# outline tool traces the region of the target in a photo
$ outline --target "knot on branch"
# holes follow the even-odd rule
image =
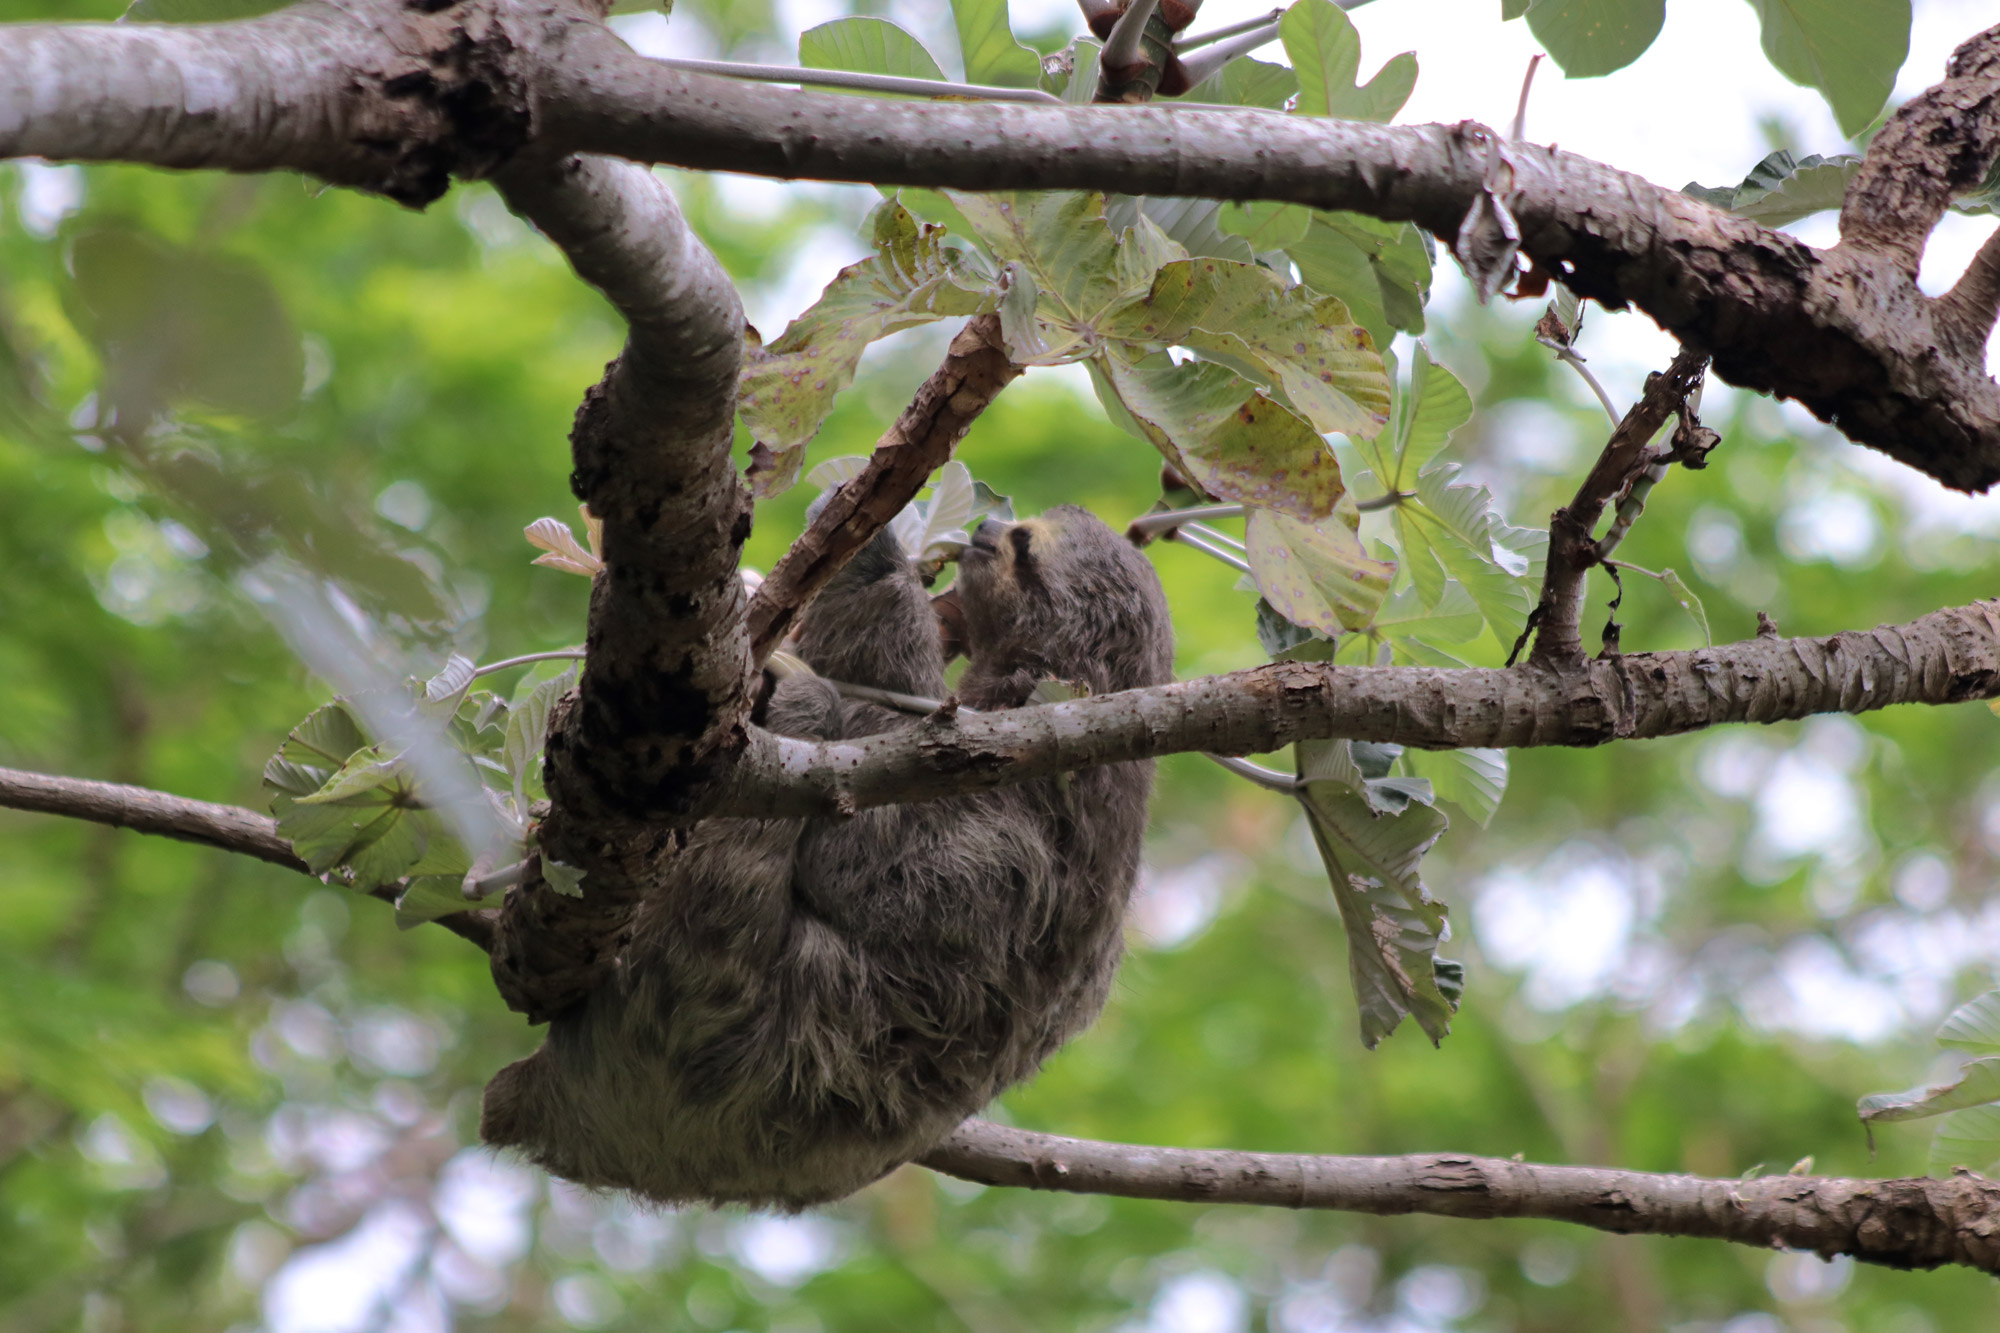
[[[445,194],[453,176],[476,180],[491,173],[531,138],[534,115],[516,44],[489,10],[454,5],[451,0],[412,0],[387,35],[399,54],[351,84],[349,96],[359,101],[353,119],[352,140],[377,170],[369,178],[346,182],[378,192],[409,207],[421,208]]]

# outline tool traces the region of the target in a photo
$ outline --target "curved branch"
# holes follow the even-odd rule
[[[568,29],[545,77],[544,132],[551,141],[640,160],[767,175],[967,189],[1092,189],[1138,194],[1279,200],[1415,223],[1450,242],[1482,193],[1494,132],[1477,124],[1381,126],[1256,111],[1145,106],[1073,108],[873,102],[802,92],[750,92],[724,81],[681,74],[633,54],[608,33],[579,24]],[[1731,383],[1796,399],[1846,434],[1962,490],[1981,490],[2000,479],[2000,391],[1979,359],[1952,354],[1910,272],[1859,245],[1819,252],[1789,236],[1574,154],[1525,144],[1510,145],[1522,249],[1575,291],[1613,308],[1634,304],[1684,341],[1713,355],[1716,372]],[[2000,76],[1987,54],[2000,49],[2000,27],[1962,47],[1943,97],[1963,107],[1956,125],[1968,134],[1951,176],[1988,164],[2000,142]]]
[[[790,630],[807,605],[841,567],[915,497],[934,471],[950,459],[953,449],[999,392],[1023,372],[1005,354],[998,315],[975,316],[953,339],[944,358],[881,440],[863,472],[835,493],[752,596],[747,613],[752,660],[761,664]]]
[[[1951,1263],[2000,1273],[2000,1184],[1965,1171],[1946,1179],[1914,1178],[1872,1180],[1781,1175],[1749,1179],[1714,1179],[1602,1168],[1544,1165],[1458,1154],[1375,1157],[1320,1156],[1146,1147],[1075,1139],[969,1120],[920,1162],[932,1170],[982,1184],[1210,1204],[1231,1203],[1397,1215],[1419,1213],[1466,1218],[1530,1218],[1569,1222],[1615,1233],[1684,1236],[1837,1254],[1896,1268],[1932,1268]]]
[[[191,799],[140,787],[0,768],[0,807],[72,818],[208,846],[261,860],[320,880],[276,830],[275,820],[252,810]],[[470,911],[438,919],[438,924],[484,949],[491,947],[492,927],[488,914]],[[370,895],[393,903],[400,894],[396,886],[381,886]]]
[[[742,748],[753,694],[738,556],[751,527],[750,499],[730,455],[744,323],[736,291],[712,254],[693,236],[666,184],[643,167],[596,157],[552,159],[523,155],[494,178],[508,203],[564,250],[580,275],[609,298],[630,324],[627,345],[579,410],[572,436],[574,492],[603,524],[603,570],[593,582],[584,667],[577,693],[551,722],[545,772],[552,808],[539,841],[557,860],[586,870],[581,897],[561,895],[536,876],[508,893],[493,954],[496,981],[510,1005],[537,1018],[558,1012],[597,984],[613,959],[610,947],[630,908],[656,879],[662,847],[643,822],[657,812],[685,811]]]
[[[1204,679],[1042,706],[927,720],[918,726],[851,741],[817,744],[757,733],[711,813],[753,815],[833,814],[1028,781],[1101,764],[1192,751],[1237,755],[1268,752],[1301,739],[1341,737],[1425,748],[1579,746],[1679,734],[1729,723],[1786,721],[1824,712],[1860,713],[1899,703],[1942,704],[2000,696],[2000,601],[1934,612],[1904,626],[1792,639],[1761,637],[1716,648],[1499,669],[1347,666],[1289,661]]]

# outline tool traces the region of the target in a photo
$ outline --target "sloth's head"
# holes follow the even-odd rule
[[[1171,631],[1166,603],[1155,571],[1143,554],[1086,509],[1066,504],[1012,524],[989,519],[978,526],[961,558],[959,582],[968,654],[985,671],[996,674],[1023,668],[1065,679],[1085,681],[1097,693],[1161,683],[1171,679]]]

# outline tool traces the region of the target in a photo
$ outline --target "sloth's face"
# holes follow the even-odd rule
[[[1047,667],[1059,675],[1081,669],[1076,663],[1137,655],[1146,658],[1151,671],[1156,645],[1168,642],[1164,601],[1150,563],[1133,546],[1085,509],[1065,505],[1013,524],[990,519],[979,525],[961,559],[959,587],[968,649],[975,660]]]

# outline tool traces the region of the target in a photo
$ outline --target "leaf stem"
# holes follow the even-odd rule
[[[1357,511],[1363,513],[1375,512],[1397,506],[1407,500],[1416,498],[1416,491],[1391,490],[1383,495],[1356,502]]]
[[[476,678],[518,666],[549,660],[582,660],[586,655],[582,649],[565,649],[519,656],[478,667],[472,674]]]
[[[1556,353],[1558,360],[1570,366],[1584,381],[1592,389],[1615,429],[1622,419],[1607,391],[1597,379],[1587,368],[1584,359],[1570,348],[1550,338],[1538,337],[1537,341]]]
[[[1204,756],[1230,772],[1266,789],[1295,795],[1302,784],[1295,776],[1265,767],[1243,759],[1204,752]]]
[[[1139,39],[1148,20],[1157,6],[1158,0],[1131,0],[1108,36],[1099,56],[1100,67],[1108,70],[1128,67],[1140,62],[1143,55]]]
[[[1191,522],[1182,526],[1179,531],[1184,534],[1191,533],[1238,553],[1247,553],[1247,547],[1244,542],[1205,524]]]
[[[929,97],[955,97],[982,100],[1061,104],[1061,99],[1037,89],[1013,88],[837,70],[718,61],[660,58],[656,62],[684,72],[722,76],[741,80],[848,88],[857,90]]]
[[[1274,8],[1265,14],[1228,25],[1199,35],[1178,37],[1174,43],[1175,53],[1184,53],[1277,22],[1285,12],[1283,8]]]
[[[1178,541],[1203,552],[1245,574],[1252,573],[1249,563],[1239,555],[1221,546],[1213,544],[1183,528],[1166,534],[1167,539]]]
[[[1212,504],[1143,515],[1133,520],[1128,526],[1128,531],[1140,535],[1148,535],[1176,528],[1187,522],[1243,516],[1247,507],[1241,504]]]

